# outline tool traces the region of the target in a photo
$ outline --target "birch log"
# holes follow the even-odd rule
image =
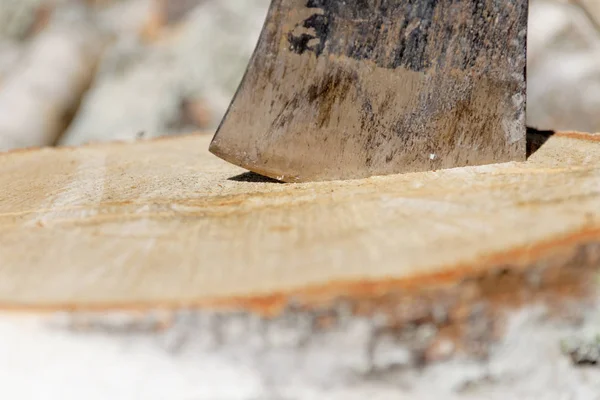
[[[64,399],[99,398],[124,399],[366,399],[595,399],[600,391],[600,369],[574,365],[592,358],[594,348],[561,343],[598,333],[600,294],[600,136],[572,132],[555,134],[524,163],[512,163],[337,182],[280,185],[225,163],[207,153],[210,135],[194,135],[139,142],[11,152],[0,156],[0,323],[0,396],[25,399],[47,396]]]
[[[92,28],[81,23],[66,23],[53,25],[39,34],[21,57],[19,67],[13,68],[9,74],[3,78],[0,88],[0,151],[18,148],[52,145],[65,128],[71,115],[75,110],[82,96],[94,75],[94,70],[102,50],[101,35]]]

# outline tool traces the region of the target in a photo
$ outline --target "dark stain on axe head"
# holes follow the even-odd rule
[[[481,56],[501,55],[504,47],[510,45],[505,39],[512,36],[509,30],[521,27],[528,13],[516,10],[512,4],[499,0],[468,0],[464,1],[442,0],[308,0],[305,7],[315,12],[299,24],[300,30],[287,33],[291,51],[300,54],[312,51],[317,57],[326,54],[344,55],[359,60],[371,60],[381,67],[393,69],[401,67],[416,71],[422,71],[436,65],[462,69],[474,68]],[[500,35],[496,27],[502,27]],[[515,10],[519,16],[515,20]],[[455,44],[450,49],[449,44]]]

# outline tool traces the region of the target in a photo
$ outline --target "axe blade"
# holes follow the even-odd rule
[[[335,180],[523,160],[526,156],[526,55],[528,0],[272,0],[262,33],[243,79],[210,145],[211,152],[229,162],[263,175],[288,182]]]

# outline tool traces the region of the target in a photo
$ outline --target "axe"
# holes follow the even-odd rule
[[[238,89],[208,149],[218,157],[256,173],[285,182],[326,181],[526,160],[526,57],[528,0],[272,0],[260,38]]]

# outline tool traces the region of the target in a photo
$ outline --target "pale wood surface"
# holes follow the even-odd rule
[[[349,293],[360,282],[417,284],[435,279],[458,279],[462,273],[505,264],[517,269],[584,243],[600,243],[600,136],[586,134],[564,133],[555,135],[525,163],[512,163],[339,182],[300,184],[243,181],[237,177],[245,172],[207,153],[210,135],[197,135],[128,144],[110,144],[84,147],[9,152],[0,156],[0,303],[6,307],[49,307],[172,306],[285,294],[299,294],[317,290],[330,296]]]

